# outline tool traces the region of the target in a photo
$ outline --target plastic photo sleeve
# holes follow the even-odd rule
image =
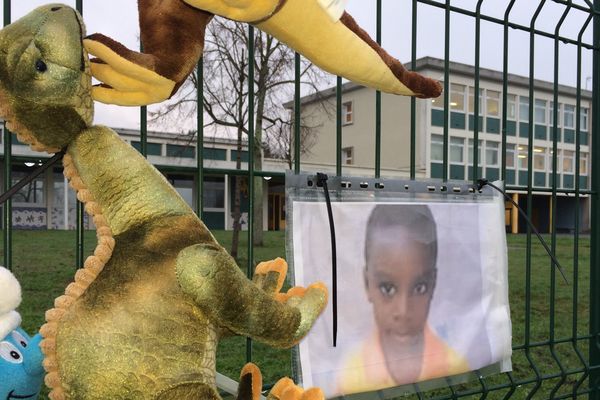
[[[430,188],[423,193],[386,193],[380,196],[370,191],[339,191],[332,195],[332,211],[336,234],[337,264],[337,346],[333,347],[332,301],[299,347],[299,370],[304,387],[318,386],[323,389],[327,398],[376,391],[383,397],[465,381],[471,378],[511,370],[511,326],[508,300],[506,239],[503,196],[490,193],[466,193],[462,195],[435,195]],[[331,245],[329,221],[322,187],[308,190],[288,189],[288,204],[292,224],[287,235],[296,286],[322,280],[332,290]],[[385,389],[396,388],[386,396]]]

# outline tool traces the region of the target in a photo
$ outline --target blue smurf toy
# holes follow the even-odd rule
[[[21,289],[19,283],[10,271],[0,266],[0,400],[25,399],[37,399],[39,394],[44,375],[42,364],[43,358],[39,345],[41,338],[39,334],[31,338],[24,330],[19,327],[21,323],[21,316],[16,310],[21,301]]]

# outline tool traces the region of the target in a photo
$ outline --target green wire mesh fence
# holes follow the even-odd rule
[[[600,398],[600,216],[599,212],[600,164],[593,161],[600,158],[600,118],[592,118],[600,112],[600,0],[514,0],[496,1],[473,0],[470,8],[464,6],[465,2],[445,0],[401,0],[406,11],[411,13],[411,38],[411,57],[408,64],[415,67],[418,63],[420,17],[429,13],[443,13],[444,26],[442,70],[443,92],[438,126],[441,136],[440,180],[453,180],[451,155],[453,131],[452,87],[455,68],[451,61],[452,25],[453,17],[469,18],[474,24],[472,36],[460,39],[472,41],[474,46],[472,73],[474,94],[482,91],[482,24],[497,27],[503,33],[498,52],[502,54],[496,77],[501,85],[497,133],[500,144],[499,178],[507,182],[507,190],[523,197],[530,218],[536,213],[534,195],[542,192],[550,197],[549,238],[553,252],[559,250],[559,238],[556,226],[559,198],[567,195],[575,198],[573,230],[568,249],[570,253],[568,269],[570,285],[566,286],[556,280],[556,272],[548,260],[549,268],[541,272],[533,266],[537,245],[532,239],[531,230],[526,230],[525,247],[515,253],[525,268],[514,272],[510,283],[522,286],[510,292],[522,296],[522,303],[512,310],[513,329],[514,371],[498,376],[480,378],[477,382],[414,395],[418,399],[494,398]],[[560,59],[565,45],[576,50],[576,85],[570,89],[575,100],[571,147],[574,154],[573,185],[567,188],[559,182],[563,160],[559,157],[567,128],[561,125],[561,110],[557,105],[550,109],[546,135],[541,139],[536,128],[536,102],[539,84],[534,75],[540,61],[535,46],[539,38],[553,41],[552,81],[546,83],[545,90],[551,92],[552,104],[559,105],[564,91],[560,83]],[[249,200],[254,198],[254,177],[282,176],[281,172],[256,170],[254,164],[255,95],[254,80],[248,81],[248,169],[232,170],[206,167],[203,153],[205,116],[198,106],[195,179],[196,211],[202,218],[205,175],[244,175],[248,180]],[[480,142],[489,131],[484,128],[483,102],[479,95],[472,95],[472,108],[467,131],[474,147],[465,178],[475,182],[487,174],[482,165]],[[510,91],[513,84],[509,67],[515,58],[528,63],[529,74],[520,83],[528,92],[522,105],[524,124],[516,125],[511,116],[511,107],[517,107]],[[374,124],[371,132],[374,148],[372,171],[375,177],[380,177],[382,170],[383,96],[377,91],[374,95]],[[344,165],[342,157],[344,83],[338,77],[335,92],[335,172],[342,176]],[[419,100],[412,98],[410,102],[409,142],[410,160],[409,177],[414,180],[419,175],[417,159],[419,137],[428,133],[419,130],[418,114]],[[303,100],[301,89],[301,57],[296,53],[295,61],[292,135],[295,143],[300,143]],[[538,185],[536,180],[535,145],[542,139],[549,147],[549,177],[546,185]],[[12,209],[10,199],[3,208],[4,266],[12,268]],[[84,259],[84,211],[82,203],[77,203],[76,266],[82,267]],[[4,190],[8,190],[12,181],[12,134],[4,129]],[[539,20],[549,6],[560,6],[560,13],[553,31],[538,28]],[[513,173],[515,135],[524,145],[522,174],[516,179]],[[583,197],[588,198],[590,235],[582,242],[580,215]],[[384,1],[370,0],[376,12],[376,41],[382,43]],[[515,6],[522,2],[536,5],[528,23],[516,22]],[[511,53],[511,31],[528,36],[528,48],[518,53]],[[147,155],[147,108],[141,107],[140,152]],[[300,144],[293,148],[293,171],[298,174],[303,167]],[[583,65],[590,57],[593,61],[591,92],[587,90],[587,77],[582,75]],[[575,33],[563,34],[564,23],[577,13],[579,24]],[[254,210],[251,202],[248,211],[248,243],[253,243]],[[248,245],[247,272],[250,276],[255,265],[254,246]],[[254,59],[254,28],[248,27],[249,59]],[[4,25],[11,22],[11,0],[4,0]],[[503,17],[482,12],[491,2],[501,9]],[[531,280],[535,274],[548,274],[544,286],[539,287]],[[581,147],[589,144],[589,163],[581,164]],[[592,104],[583,120],[583,96],[589,96]],[[203,104],[203,84],[197,84],[198,104]],[[252,342],[246,343],[246,359],[251,360],[253,356]],[[198,83],[204,81],[202,61],[197,68]],[[75,7],[85,16],[83,0],[76,0]],[[248,63],[248,76],[254,76],[254,63]],[[581,179],[587,173],[588,181]]]

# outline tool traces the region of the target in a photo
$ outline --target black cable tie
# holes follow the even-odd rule
[[[331,202],[327,185],[328,175],[321,173],[317,173],[317,186],[320,187],[322,186],[324,190],[327,208],[330,230],[332,253],[332,299],[333,321],[333,347],[336,347],[337,339],[337,330],[338,326],[337,315],[337,261],[336,248],[335,229],[331,204]]]
[[[504,197],[506,199],[517,208],[520,214],[521,214],[538,238],[546,251],[550,257],[553,263],[557,268],[564,279],[565,283],[569,284],[569,282],[560,263],[558,261],[555,256],[550,249],[547,244],[538,231],[527,215],[517,203],[504,191],[498,187],[491,183],[487,179],[483,178],[477,181],[477,187],[479,191],[486,185],[491,187],[501,193]]]
[[[3,204],[10,198],[25,186],[33,181],[34,179],[45,171],[54,164],[62,159],[65,153],[64,150],[58,152],[50,159],[27,176],[14,185],[8,190],[0,196],[0,204]]]

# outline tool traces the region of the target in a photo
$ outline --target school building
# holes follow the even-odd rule
[[[533,187],[532,220],[541,232],[549,232],[551,225],[551,197],[553,150],[552,136],[554,103],[552,83],[536,80],[534,84],[533,121],[529,121],[529,78],[508,74],[507,121],[506,184],[512,197],[523,209],[527,209],[528,149],[529,126],[533,123]],[[418,179],[441,179],[443,175],[443,150],[444,108],[448,106],[449,130],[448,176],[450,180],[469,180],[473,178],[474,88],[474,66],[450,62],[449,73],[449,105],[444,105],[444,96],[431,100],[416,99],[416,175]],[[558,85],[558,156],[557,180],[559,189],[571,190],[575,188],[575,180],[579,178],[580,190],[589,189],[590,163],[591,92],[583,90],[581,94],[581,112],[576,116],[576,88]],[[375,91],[353,83],[345,83],[342,87],[342,151],[343,175],[360,175],[373,176],[376,150],[375,132],[376,118],[376,98]],[[503,74],[495,70],[480,69],[479,114],[478,176],[493,180],[500,178],[502,156],[501,151]],[[408,177],[410,169],[411,98],[383,94],[381,105],[381,177]],[[336,147],[335,88],[331,88],[302,99],[302,117],[305,124],[313,127],[315,144],[302,159],[303,169],[335,171]],[[558,195],[556,218],[556,232],[572,232],[575,227],[576,198],[573,194],[563,193]],[[407,67],[440,81],[444,79],[444,60],[426,57]],[[517,233],[526,231],[526,224],[516,209],[507,202],[506,211],[507,232]],[[589,231],[590,201],[587,195],[581,195],[579,202],[580,231]],[[580,120],[580,158],[576,159],[576,120]],[[575,167],[578,161],[580,169],[578,178]]]

